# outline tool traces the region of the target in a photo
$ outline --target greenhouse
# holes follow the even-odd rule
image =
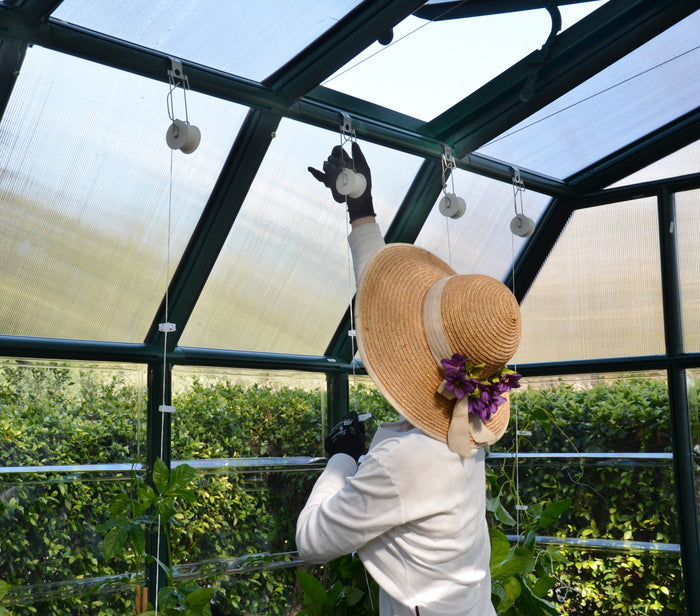
[[[410,614],[700,615],[700,0],[258,0],[252,1],[2,0],[0,18],[0,615],[382,615],[399,602]],[[335,461],[352,464],[343,491],[360,485],[380,456],[370,438],[407,420],[409,429],[462,468],[481,468],[477,490],[452,489],[460,503],[481,503],[486,570],[480,588],[489,608],[439,609],[419,577],[409,601],[391,586],[399,574],[390,566],[377,573],[370,542],[306,558],[303,517]],[[513,299],[519,329],[513,349],[489,370],[452,343],[445,316],[437,334],[429,328],[427,285],[420,300],[421,319],[412,331],[407,315],[428,262],[442,272],[437,316],[456,281],[490,280]],[[403,344],[419,329],[441,389],[429,393],[449,408],[447,437],[425,428],[401,402],[422,384],[416,352]],[[331,448],[335,425],[358,413],[366,457]],[[489,410],[473,401],[492,386],[474,376],[482,369],[513,389]],[[381,247],[361,262],[352,238],[372,228]],[[381,303],[383,326],[367,306],[378,288],[397,297],[395,313]],[[436,543],[424,536],[424,578],[439,578]],[[351,534],[370,514],[360,504],[335,527]],[[438,588],[466,584],[447,556]],[[431,519],[457,553],[471,560],[466,543]],[[466,418],[467,454],[454,447],[459,411]],[[383,255],[406,255],[401,275]],[[488,428],[509,408],[500,437]],[[404,380],[387,394],[384,381],[400,372]],[[444,502],[443,523],[463,512]],[[348,156],[338,167],[330,163],[340,145]],[[435,354],[435,335],[447,344],[449,353]],[[490,330],[478,331],[496,348]],[[406,518],[414,530],[425,521]]]

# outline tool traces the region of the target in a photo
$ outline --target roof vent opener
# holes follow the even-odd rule
[[[520,174],[520,170],[516,167],[512,167],[513,172],[512,179],[515,216],[510,222],[510,230],[514,235],[525,238],[531,236],[535,229],[535,224],[532,219],[524,215],[522,197],[525,187]],[[520,211],[518,211],[518,204],[520,207]]]
[[[439,203],[439,210],[442,215],[448,218],[457,219],[463,216],[466,211],[466,204],[465,200],[454,193],[454,179],[451,172],[456,168],[456,162],[449,146],[443,146],[442,163],[442,184],[443,196]],[[450,177],[452,192],[447,193],[447,177],[448,173]]]
[[[190,154],[196,150],[201,140],[201,133],[198,127],[189,123],[186,93],[189,88],[189,80],[183,69],[181,61],[170,58],[171,66],[167,72],[170,85],[170,89],[167,98],[168,115],[172,123],[166,133],[166,143],[173,150],[179,150],[186,154]],[[174,110],[173,97],[173,91],[179,86],[183,89],[185,120],[176,119]]]
[[[353,169],[345,168],[338,176],[336,180],[336,190],[342,195],[354,199],[359,198],[365,191],[367,187],[367,182],[365,176]],[[347,113],[341,112],[342,123],[340,124],[341,148],[348,142],[353,143],[356,139],[355,131],[352,126],[352,119]]]

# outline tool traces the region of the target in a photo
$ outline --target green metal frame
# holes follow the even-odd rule
[[[329,417],[335,420],[348,410],[348,374],[363,368],[354,362],[347,334],[350,322],[348,311],[322,356],[303,356],[180,347],[177,343],[268,149],[272,134],[283,117],[337,131],[341,112],[351,114],[357,135],[371,142],[426,158],[386,235],[387,242],[414,242],[441,189],[440,160],[446,145],[451,147],[459,168],[510,184],[513,166],[473,152],[479,147],[697,9],[696,0],[612,0],[573,27],[557,36],[546,64],[539,68],[532,99],[524,103],[517,95],[532,69],[541,59],[537,51],[428,123],[317,85],[419,6],[423,1],[366,0],[290,62],[259,83],[183,60],[192,90],[251,107],[188,246],[169,286],[169,315],[163,300],[143,344],[135,344],[0,336],[0,353],[5,356],[141,363],[148,367],[148,465],[161,456],[170,463],[170,416],[158,411],[159,401],[169,402],[172,365],[192,365],[301,370],[326,373]],[[667,353],[661,356],[518,366],[524,375],[665,369],[668,377],[685,589],[689,614],[700,613],[700,566],[693,462],[691,456],[685,369],[700,367],[700,353],[683,353],[675,240],[665,231],[674,219],[672,192],[700,188],[700,174],[604,191],[609,184],[698,139],[700,135],[700,107],[691,112],[563,181],[531,170],[519,169],[527,188],[554,197],[506,278],[517,276],[519,299],[523,298],[573,211],[609,202],[655,195],[659,200],[662,276]],[[0,113],[5,109],[27,45],[35,44],[167,83],[170,56],[46,17],[61,3],[57,0],[28,0],[17,7],[0,3]],[[475,0],[454,9],[486,12],[513,11],[547,3],[510,0]],[[177,323],[177,332],[169,334],[167,349],[158,325],[166,320]],[[160,451],[160,433],[167,434],[167,447]],[[427,17],[428,6],[417,14]],[[151,585],[155,571],[148,570]]]

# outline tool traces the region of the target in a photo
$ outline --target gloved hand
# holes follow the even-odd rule
[[[373,207],[371,192],[371,173],[367,162],[358,144],[353,141],[351,146],[353,158],[349,156],[341,146],[335,146],[327,159],[323,164],[323,171],[311,167],[307,168],[315,178],[326,186],[331,189],[334,200],[339,203],[347,203],[350,221],[367,216],[376,216]],[[346,197],[337,192],[336,182],[339,175],[345,167],[351,169],[363,175],[367,184],[366,188],[360,197],[354,198]]]
[[[357,413],[353,411],[349,413],[336,424],[329,433],[324,442],[325,449],[329,457],[337,453],[345,453],[353,457],[357,463],[360,456],[366,452],[366,437],[364,423],[359,421]]]

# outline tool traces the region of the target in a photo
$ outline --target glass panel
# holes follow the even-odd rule
[[[675,177],[698,172],[698,162],[700,159],[700,142],[696,142],[670,155],[663,158],[656,162],[612,185],[610,187],[622,186]]]
[[[683,322],[684,350],[688,352],[696,352],[700,351],[700,301],[700,245],[698,241],[698,229],[700,229],[700,190],[676,193],[676,213],[678,229],[679,266],[680,270],[682,316]]]
[[[521,305],[523,328],[522,342],[515,358],[518,363],[562,361],[583,359],[661,354],[665,352],[659,258],[659,246],[656,199],[647,199],[576,211],[562,233]]]
[[[385,47],[376,42],[323,83],[331,88],[427,121],[438,115],[544,44],[551,30],[551,18],[546,10],[540,9],[479,17],[431,22],[411,16],[395,26],[393,42]],[[602,4],[602,2],[594,2],[575,7],[561,7],[564,28],[568,27]]]
[[[700,26],[700,10],[620,60],[484,146],[478,151],[498,159],[517,160],[522,167],[533,169],[551,176],[565,178],[695,108],[700,95],[700,80],[687,78],[696,72],[700,49],[697,45],[697,33]]]
[[[512,185],[456,169],[448,180],[446,189],[465,199],[467,206],[465,215],[458,219],[451,219],[442,215],[439,210],[440,195],[415,243],[429,250],[450,264],[459,273],[476,273],[489,275],[501,280],[510,268],[514,258],[523,246],[525,240],[512,234],[509,225],[515,214],[514,205],[514,193]],[[541,194],[525,191],[521,201],[518,195],[517,207],[536,222],[551,199]]]
[[[275,71],[331,27],[358,4],[358,0],[300,0],[293,2],[281,2],[274,0],[258,0],[244,3],[230,2],[191,0],[172,2],[144,3],[138,0],[113,0],[96,3],[91,0],[65,0],[53,14],[55,18],[172,55],[181,59],[260,81]]]
[[[516,447],[514,427],[491,451],[487,459],[491,497],[492,525],[500,528],[511,538],[533,531],[538,537],[537,558],[548,565],[538,571],[540,577],[546,573],[557,578],[552,599],[561,604],[565,613],[587,613],[590,606],[615,606],[613,612],[631,615],[660,609],[660,597],[669,613],[683,613],[682,578],[674,476],[670,437],[668,392],[664,376],[659,373],[645,373],[637,375],[583,375],[522,379],[523,387],[513,394],[511,408],[520,436]],[[619,580],[612,589],[610,579]]]
[[[298,456],[323,456],[321,442],[325,424],[325,375],[290,372],[264,372],[252,370],[237,370],[191,369],[176,367],[173,372],[173,403],[178,410],[172,421],[172,459],[185,460]]]
[[[119,580],[130,573],[143,578],[143,567],[134,562],[133,555],[128,549],[118,557],[107,560],[102,555],[102,526],[109,516],[109,505],[121,489],[121,483],[126,477],[114,475],[99,481],[91,481],[74,474],[46,473],[44,474],[0,475],[0,492],[2,499],[0,534],[0,549],[3,556],[0,566],[0,578],[12,585],[6,600],[12,616],[27,616],[38,613],[49,616],[61,616],[67,613],[104,614],[124,614],[133,612],[134,591],[95,597],[88,596],[90,589],[102,582],[114,592],[125,587]],[[91,610],[71,612],[65,608],[77,605]]]
[[[346,237],[349,229],[345,221],[344,207],[333,201],[329,191],[308,173],[307,166],[321,167],[333,146],[339,143],[338,135],[285,119],[281,124],[246,199],[234,227],[210,276],[181,340],[181,345],[318,355],[323,353],[354,293],[354,283]],[[372,169],[374,206],[381,229],[386,231],[423,159],[362,142],[363,151]]]
[[[2,360],[0,367],[0,554],[0,578],[13,586],[7,597],[11,613],[20,616],[39,613],[54,616],[64,614],[67,605],[86,604],[84,598],[94,585],[104,581],[115,592],[120,585],[116,579],[129,572],[144,575],[129,549],[117,557],[106,559],[102,556],[103,525],[109,516],[110,504],[128,480],[135,463],[142,459],[145,436],[145,368],[105,364],[87,366],[82,364]],[[99,605],[108,610],[103,614],[120,613],[133,605],[133,591],[128,595],[101,596]],[[94,597],[87,602],[98,613]]]
[[[164,139],[170,123],[166,105],[168,86],[34,46],[30,47],[0,127],[6,141],[13,144],[0,152],[0,211],[3,221],[0,237],[3,265],[0,271],[0,320],[3,324],[3,334],[139,342],[143,340],[165,292],[170,241],[171,271],[180,258],[215,182],[246,109],[194,93],[188,95],[189,115],[203,135],[199,149],[188,157],[178,152],[172,156],[172,187],[170,181],[171,153]],[[172,221],[168,232],[169,198],[172,202]],[[183,110],[182,99],[175,98],[175,110]]]
[[[144,368],[112,365],[85,366],[69,363],[59,365],[55,363],[2,360],[0,364],[0,420],[3,445],[0,449],[0,472],[9,472],[8,467],[41,467],[61,465],[102,465],[127,464],[141,459],[145,435],[145,385],[146,377]],[[84,469],[87,473],[100,469]]]

